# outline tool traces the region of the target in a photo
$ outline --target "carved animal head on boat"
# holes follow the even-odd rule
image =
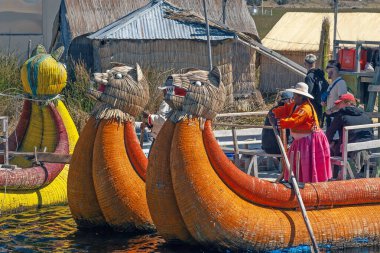
[[[99,85],[98,90],[89,90],[90,95],[96,99],[98,103],[107,106],[108,108],[117,109],[134,117],[140,114],[149,100],[149,88],[148,83],[141,70],[140,66],[137,64],[133,67],[118,63],[113,63],[113,67],[105,73],[94,73],[94,82]]]
[[[211,71],[207,71],[196,69],[186,69],[183,74],[174,74],[168,77],[163,87],[161,87],[164,91],[165,99],[173,109],[187,115],[191,115],[195,117],[200,117],[212,120],[223,107],[226,97],[226,93],[225,88],[221,80],[221,75],[220,70],[215,66]]]
[[[64,47],[60,47],[50,54],[49,55],[43,45],[39,45],[33,50],[32,57],[27,60],[23,65],[21,69],[21,78],[23,86],[25,92],[34,96],[42,96],[59,94],[66,85],[67,77],[67,73],[65,65],[59,61],[64,51]]]

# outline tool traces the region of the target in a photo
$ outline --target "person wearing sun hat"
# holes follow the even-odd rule
[[[372,121],[362,109],[356,107],[356,99],[351,93],[347,93],[340,96],[334,103],[338,111],[332,114],[333,120],[330,126],[327,130],[326,135],[331,147],[331,154],[334,156],[341,156],[341,147],[343,135],[343,128],[346,126],[351,126],[367,124],[372,124]],[[348,143],[368,141],[373,139],[373,129],[358,129],[356,130],[351,130],[348,139]],[[339,135],[339,139],[334,140],[334,136],[338,131]],[[334,174],[335,178],[337,176],[337,172],[335,170]]]
[[[308,93],[308,85],[302,82],[298,82],[295,87],[287,90],[293,93],[293,102],[276,108],[272,110],[274,116],[278,121],[278,127],[289,129],[294,140],[291,145],[288,151],[288,156],[293,165],[292,169],[295,174],[297,164],[296,157],[297,152],[300,151],[299,172],[298,181],[306,183],[309,182],[324,182],[331,178],[332,175],[330,161],[330,153],[329,144],[324,132],[320,129],[317,115],[310,101],[314,97]],[[286,170],[284,176],[285,180],[290,179]],[[293,151],[294,156],[290,157]]]

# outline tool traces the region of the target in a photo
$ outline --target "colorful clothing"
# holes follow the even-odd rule
[[[292,165],[293,172],[296,176],[297,156],[298,151],[300,154],[298,182],[321,182],[326,181],[332,177],[332,174],[330,160],[330,153],[329,144],[325,135],[320,129],[316,112],[308,100],[302,104],[298,106],[293,103],[274,109],[273,112],[278,119],[280,119],[279,124],[281,128],[289,128],[294,139],[288,151],[288,156]],[[289,181],[289,175],[285,169],[284,178]]]
[[[285,106],[278,107],[272,110],[276,117],[276,118],[281,119],[279,123],[281,128],[286,128],[291,129],[291,132],[302,133],[311,133],[314,128],[319,128],[319,124],[317,119],[318,119],[315,111],[308,101],[307,101],[297,107],[294,102],[283,105]]]

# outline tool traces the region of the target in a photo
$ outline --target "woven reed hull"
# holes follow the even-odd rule
[[[93,150],[97,129],[97,123],[94,117],[90,117],[90,118],[82,131],[73,154],[70,165],[70,170],[68,176],[68,186],[67,190],[68,198],[68,203],[73,217],[79,227],[84,227],[105,226],[106,222],[97,200],[92,174]]]
[[[137,173],[145,183],[148,164],[148,160],[145,155],[142,149],[141,148],[139,140],[137,137],[134,126],[134,123],[133,123],[129,121],[125,123],[124,134],[125,147],[127,154],[132,166]]]
[[[155,225],[160,235],[164,237],[166,241],[171,242],[181,241],[186,242],[190,242],[192,238],[185,225],[178,208],[171,180],[170,167],[170,152],[175,124],[168,119],[164,124],[150,150],[146,182],[146,195],[150,212]]]
[[[27,168],[20,168],[13,170],[0,170],[0,188],[5,188],[15,190],[21,189],[28,190],[38,189],[51,183],[58,175],[65,166],[62,164],[58,164],[46,163],[42,166],[35,166]],[[53,104],[40,108],[44,113],[44,123],[51,123],[44,125],[44,129],[50,128],[53,131],[43,131],[49,133],[40,135],[40,141],[51,149],[55,148],[54,153],[64,154],[68,154],[69,150],[68,137],[61,118]],[[24,119],[20,120],[21,127],[17,127],[16,131],[24,126]],[[33,103],[31,108],[39,108],[40,106]],[[28,131],[35,130],[28,128]],[[16,146],[13,142],[12,147]],[[28,135],[33,137],[33,134]],[[22,145],[23,148],[26,145]],[[52,147],[56,145],[56,147]]]
[[[2,198],[0,208],[2,212],[14,212],[34,208],[51,205],[63,204],[67,203],[67,183],[68,165],[45,163],[44,167],[38,166],[31,167],[13,170],[12,171],[0,170],[0,188],[7,187],[7,191]],[[60,154],[69,154],[69,146],[75,146],[77,133],[75,128],[67,128],[65,124],[70,125],[71,118],[69,114],[60,114],[58,108],[52,104],[45,106],[41,106],[33,102],[25,101],[19,121],[14,132],[10,135],[9,142],[9,146],[10,150],[22,150],[22,148],[28,146],[31,138],[42,146],[46,146],[50,152],[53,151]],[[33,110],[40,113],[43,123],[36,122],[32,113]],[[11,160],[11,163],[18,165],[18,161],[24,162],[25,160],[17,158]],[[34,119],[34,125],[31,129],[29,126]],[[65,107],[61,101],[61,107]],[[27,152],[33,150],[23,150]]]
[[[134,124],[130,122],[119,123],[115,120],[102,120],[98,122],[92,117],[83,130],[73,155],[68,185],[69,205],[74,218],[80,227],[109,226],[114,229],[128,232],[147,231],[154,231],[154,226],[148,208],[145,193],[145,180],[147,159],[140,148],[134,128]]]
[[[69,154],[73,154],[74,149],[77,142],[79,138],[79,135],[77,129],[73,120],[64,103],[60,100],[59,101],[58,99],[56,108],[61,117],[67,133],[68,134],[69,146]]]
[[[21,144],[17,150],[20,151],[25,151],[34,152],[35,147],[40,150],[43,137],[44,129],[44,124],[43,117],[42,106],[39,106],[36,102],[32,102],[30,119],[29,117],[28,122],[28,126],[25,134],[22,140]],[[24,157],[20,156],[17,156],[11,159],[10,158],[10,163],[17,165],[18,167],[25,168],[32,167],[33,164],[32,161],[28,160]],[[56,134],[50,132],[48,134]]]
[[[55,205],[63,205],[67,203],[67,177],[69,169],[69,165],[65,165],[64,169],[60,173],[54,180],[48,185],[39,189],[33,190],[7,190],[6,194],[2,193],[0,200],[0,209],[2,214],[12,213],[17,212],[21,212],[25,210],[31,209],[35,209]]]
[[[205,147],[203,134],[196,119],[181,121],[175,128],[170,155],[170,166],[171,180],[180,215],[194,240],[206,246],[225,247],[232,249],[246,249],[261,250],[283,248],[305,244],[311,244],[301,212],[294,209],[282,209],[254,203],[239,196],[233,186],[227,186],[212,166]],[[309,218],[313,227],[317,241],[321,244],[331,244],[339,247],[348,246],[358,238],[376,239],[380,234],[380,205],[373,203],[372,204],[350,205],[326,209],[308,211]],[[258,183],[251,179],[251,184]],[[268,196],[275,195],[268,191]],[[159,232],[161,228],[156,224]]]
[[[124,125],[112,120],[101,120],[95,140],[93,154],[93,170],[92,170],[95,189],[99,205],[108,224],[115,229],[126,231],[150,231],[155,230],[150,216],[146,200],[145,191],[145,183],[134,169],[128,157],[124,142]]]
[[[15,131],[9,136],[8,143],[9,150],[17,150],[17,147],[21,146],[22,141],[28,128],[31,112],[32,105],[31,101],[25,100],[23,105],[22,112],[16,127]],[[0,155],[0,164],[4,164],[4,157]],[[2,150],[4,150],[3,145],[2,143],[0,146]]]
[[[299,206],[293,191],[280,184],[275,184],[271,182],[253,177],[243,172],[234,165],[224,154],[213,134],[211,126],[211,121],[207,121],[203,133],[203,140],[204,146],[212,166],[223,182],[239,196],[249,202],[271,207],[280,208],[295,208]],[[361,179],[320,183],[306,184],[304,188],[300,190],[302,198],[306,207],[314,208],[340,206],[373,203],[380,203],[380,179],[375,178],[369,179]]]

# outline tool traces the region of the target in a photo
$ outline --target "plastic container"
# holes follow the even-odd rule
[[[356,49],[352,48],[343,48],[338,51],[338,55],[339,61],[341,65],[341,69],[344,70],[351,71],[355,71],[355,65],[356,61],[355,56],[356,58]],[[365,65],[367,62],[367,52],[366,48],[361,50],[360,61],[360,70],[364,70]]]

